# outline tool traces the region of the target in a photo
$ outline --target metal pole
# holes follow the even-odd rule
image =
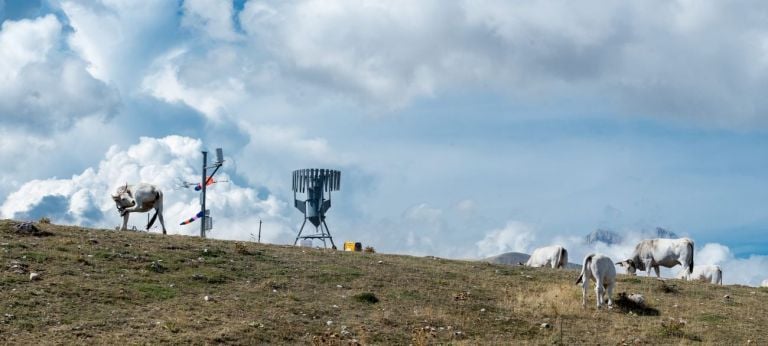
[[[207,219],[207,215],[205,214],[206,206],[206,193],[207,173],[206,169],[207,163],[207,151],[202,151],[203,156],[202,175],[202,182],[201,209],[202,215],[201,221],[200,234],[201,238],[206,238],[205,231],[205,227]]]
[[[258,238],[258,243],[260,243],[261,229],[262,224],[262,220],[261,219],[259,223]]]

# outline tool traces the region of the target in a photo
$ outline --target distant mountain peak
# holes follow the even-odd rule
[[[602,229],[596,229],[585,237],[585,242],[588,244],[594,244],[600,242],[610,245],[622,243],[623,237],[616,232],[610,230]]]
[[[658,238],[662,238],[675,239],[680,237],[675,233],[661,227],[656,227],[655,230],[650,232],[653,237]]]
[[[600,242],[609,245],[621,244],[624,238],[620,233],[605,229],[597,229],[585,236],[585,243],[591,245]],[[652,230],[646,230],[642,231],[642,236],[646,238],[660,238],[675,239],[680,237],[677,234],[662,227],[657,227]]]

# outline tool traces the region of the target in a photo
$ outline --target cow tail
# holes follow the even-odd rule
[[[587,280],[585,278],[586,271],[588,267],[588,266],[591,262],[594,255],[595,254],[591,254],[586,257],[585,258],[583,263],[582,270],[580,274],[575,283],[576,284],[580,284],[583,280]]]
[[[692,274],[693,269],[694,265],[694,246],[693,241],[689,240],[688,245],[688,257],[686,261],[688,265],[688,274]]]
[[[154,215],[152,217],[147,225],[146,229],[149,230],[149,229],[154,223],[158,215],[158,214],[157,210]]]
[[[561,257],[560,261],[562,268],[566,268],[568,264],[568,253],[566,249],[561,247]]]
[[[723,275],[722,276],[722,271],[718,266],[717,273],[718,275],[716,284],[722,285]]]

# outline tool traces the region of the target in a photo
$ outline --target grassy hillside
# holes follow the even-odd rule
[[[16,231],[12,220],[0,221],[0,255],[3,260],[0,281],[0,342],[18,344],[118,343],[123,344],[166,343],[195,344],[218,343],[245,344],[422,344],[445,343],[465,344],[512,343],[516,344],[587,343],[614,344],[669,344],[701,342],[721,344],[768,344],[764,327],[768,325],[768,289],[657,280],[620,275],[617,291],[644,294],[649,307],[630,310],[626,302],[611,310],[596,311],[592,289],[588,307],[582,310],[580,288],[572,284],[578,273],[574,270],[532,269],[476,262],[378,254],[367,254],[153,234],[49,225],[35,225],[47,235]],[[30,272],[39,273],[39,279],[30,280]]]

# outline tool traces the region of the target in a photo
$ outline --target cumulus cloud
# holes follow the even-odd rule
[[[144,70],[153,60],[155,56],[161,54],[177,44],[178,40],[176,33],[178,29],[177,2],[171,1],[158,1],[138,2],[127,0],[67,0],[56,4],[68,20],[68,24],[74,30],[67,38],[68,45],[88,63],[88,71],[96,78],[105,82],[116,84],[126,93],[132,93],[139,82]]]
[[[515,221],[509,221],[504,228],[492,230],[486,233],[483,239],[479,241],[475,244],[477,248],[477,255],[481,258],[492,256],[507,252],[528,252],[532,250],[530,247],[536,238],[534,229],[529,225]]]
[[[182,26],[186,26],[195,30],[199,30],[212,39],[218,39],[227,41],[231,41],[238,38],[234,28],[233,22],[234,10],[232,2],[213,0],[185,0],[182,6],[183,10]]]
[[[248,2],[239,16],[244,32],[261,47],[266,47],[285,74],[388,107],[398,108],[419,97],[430,97],[445,91],[469,86],[493,88],[541,102],[541,97],[583,98],[585,102],[596,102],[626,114],[703,119],[707,122],[736,126],[752,123],[765,124],[764,111],[768,105],[755,93],[768,79],[765,68],[766,56],[765,43],[768,27],[754,16],[718,7],[727,5],[703,5],[687,2],[650,2],[639,4],[588,2],[511,3],[506,1],[421,2],[391,1],[385,3],[310,0],[298,2]],[[743,8],[764,7],[764,3],[756,2]]]
[[[241,100],[247,97],[243,83],[240,78],[233,75],[228,75],[218,68],[215,73],[208,73],[200,71],[213,71],[203,67],[204,63],[187,60],[187,50],[180,48],[171,51],[156,59],[150,72],[142,81],[142,90],[147,93],[157,98],[170,103],[183,103],[195,109],[211,120],[218,122],[222,121],[225,115],[231,115],[237,107]],[[226,66],[237,65],[239,59],[234,51],[227,49],[221,49],[202,59],[213,66]]]
[[[110,196],[120,184],[146,182],[154,184],[164,190],[166,227],[171,234],[199,234],[199,223],[180,227],[180,222],[194,216],[199,210],[199,193],[189,189],[182,189],[178,186],[181,181],[197,181],[201,179],[196,171],[202,146],[200,140],[179,136],[168,136],[163,138],[141,138],[139,143],[123,149],[113,145],[96,168],[90,168],[68,179],[31,180],[10,194],[0,208],[0,214],[6,218],[29,218],[34,219],[44,216],[51,217],[54,222],[74,223],[109,228],[120,224],[121,220]],[[214,218],[214,229],[209,235],[216,238],[250,240],[250,234],[257,232],[258,220],[264,220],[265,226],[261,238],[268,242],[284,241],[290,223],[284,215],[287,205],[272,195],[260,198],[256,190],[231,182],[214,184],[208,192],[208,205]],[[144,215],[132,214],[130,223],[140,229],[144,227]],[[226,166],[218,178],[227,180]]]
[[[0,34],[0,102],[0,127],[22,127],[32,132],[43,133],[72,126],[77,120],[86,117],[94,117],[106,119],[114,115],[120,102],[119,94],[115,89],[92,77],[86,70],[85,64],[82,60],[60,51],[59,46],[62,42],[62,25],[53,14],[38,18],[3,22]]]

